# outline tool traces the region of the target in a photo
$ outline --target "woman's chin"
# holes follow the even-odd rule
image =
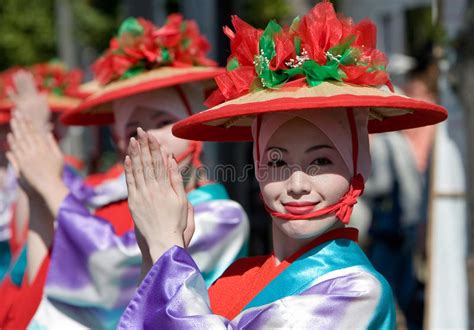
[[[338,219],[334,216],[327,216],[323,218],[304,220],[285,220],[277,218],[273,218],[274,223],[283,234],[293,239],[306,239],[318,237],[331,229],[336,226],[340,223]]]

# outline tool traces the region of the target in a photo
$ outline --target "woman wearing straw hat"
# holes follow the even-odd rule
[[[32,122],[37,129],[45,135],[51,131],[51,139],[62,140],[65,130],[58,120],[60,114],[77,106],[88,93],[81,88],[82,72],[78,70],[68,70],[58,62],[50,62],[37,64],[27,68],[14,67],[0,74],[0,122],[2,126],[5,155],[8,151],[6,134],[9,130],[8,124],[12,115],[22,114],[30,117]],[[2,219],[0,227],[8,233],[8,250],[4,252],[11,254],[11,263],[6,263],[8,270],[0,285],[0,294],[3,298],[0,310],[0,326],[5,328],[10,306],[23,289],[29,286],[28,277],[24,275],[26,269],[27,259],[35,259],[35,255],[40,251],[36,249],[27,249],[31,246],[26,244],[27,238],[35,236],[36,223],[40,222],[42,214],[37,211],[42,208],[42,200],[39,196],[21,188],[25,188],[22,184],[19,188],[14,169],[10,164],[7,169],[7,175],[2,190]],[[68,157],[65,162],[63,179],[69,184],[77,178],[76,170],[82,162],[72,157]],[[6,223],[6,227],[1,226]]]
[[[447,118],[446,110],[439,106],[382,91],[378,87],[389,83],[384,55],[375,48],[376,28],[370,20],[355,24],[349,19],[336,15],[330,1],[323,1],[288,28],[282,28],[272,20],[263,32],[254,28],[237,18],[232,18],[235,31],[224,29],[231,40],[231,55],[227,73],[216,78],[218,89],[210,100],[224,102],[175,124],[173,131],[175,135],[184,138],[217,141],[253,141],[255,168],[265,206],[272,218],[273,255],[239,259],[206,291],[199,270],[185,248],[187,243],[181,234],[192,224],[192,217],[186,215],[186,200],[175,161],[161,151],[159,144],[151,135],[131,142],[125,164],[131,211],[137,228],[144,234],[153,265],[120,319],[119,328],[139,329],[156,326],[167,328],[393,328],[395,324],[393,297],[388,283],[372,266],[357,244],[357,230],[348,227],[353,207],[364,188],[364,183],[370,172],[369,133],[434,124]],[[151,193],[156,189],[167,196],[166,205]],[[164,236],[161,230],[165,224],[175,223]],[[155,170],[154,178],[143,176],[143,171]],[[167,208],[167,217],[160,216],[156,210]]]
[[[124,152],[131,137],[152,134],[176,157],[185,174],[183,185],[196,216],[196,229],[198,233],[189,246],[209,284],[213,282],[235,258],[244,253],[248,229],[247,218],[240,205],[230,200],[222,185],[208,182],[197,174],[202,143],[175,138],[171,133],[171,124],[201,110],[207,85],[214,76],[222,72],[205,55],[209,49],[208,43],[200,33],[195,22],[183,20],[180,15],[171,15],[163,27],[157,28],[150,22],[142,19],[128,18],[121,26],[117,37],[112,39],[109,50],[94,64],[95,77],[102,85],[100,90],[86,99],[81,105],[63,116],[63,122],[70,125],[88,125],[113,124],[117,145]],[[45,184],[28,175],[28,166],[21,166],[21,172],[31,185],[40,191],[56,219],[56,228],[51,249],[49,268],[43,270],[48,276],[42,301],[30,325],[52,327],[56,324],[65,327],[113,328],[131,297],[138,281],[142,259],[138,245],[144,243],[139,232],[135,236],[132,219],[128,210],[125,176],[121,167],[114,167],[107,175],[86,180],[94,186],[85,186],[80,195],[71,193],[57,180],[48,184],[48,189],[40,188]],[[22,134],[18,132],[17,140],[22,141]],[[144,129],[137,132],[138,125]],[[20,149],[18,158],[22,157]],[[144,256],[145,265],[148,258]]]

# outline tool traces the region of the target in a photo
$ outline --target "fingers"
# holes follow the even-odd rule
[[[150,150],[148,143],[148,135],[143,129],[139,128],[137,130],[138,135],[138,139],[140,147],[142,167],[144,171],[145,182],[148,182],[156,178],[152,162],[152,158]]]
[[[128,154],[130,156],[135,185],[138,189],[145,186],[145,180],[142,165],[141,158],[141,154],[138,143],[136,139],[132,137],[130,140]]]
[[[152,134],[148,134],[148,144],[150,148],[152,160],[155,176],[157,179],[157,181],[168,181],[168,170],[166,167],[164,152],[160,146],[156,138]]]
[[[17,142],[25,148],[38,148],[41,141],[38,139],[38,135],[36,130],[31,123],[28,118],[18,112],[15,112],[13,118],[10,122],[11,124],[12,131]]]
[[[23,70],[13,75],[13,80],[17,91],[19,96],[24,96],[38,93],[33,75],[29,72]]]
[[[134,198],[136,193],[136,188],[134,175],[132,167],[132,162],[130,156],[127,155],[125,158],[124,165],[128,194],[129,198]]]
[[[176,160],[173,158],[169,157],[168,161],[169,165],[169,170],[170,174],[169,174],[171,186],[177,195],[182,201],[186,200],[186,193],[184,188],[183,179],[178,167]]]

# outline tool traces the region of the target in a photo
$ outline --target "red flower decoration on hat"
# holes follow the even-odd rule
[[[57,96],[66,96],[77,97],[81,94],[79,90],[80,85],[83,78],[83,74],[81,70],[77,69],[71,70],[67,70],[62,64],[55,62],[51,62],[49,63],[43,63],[35,65],[29,68],[36,80],[39,90],[50,93]]]
[[[83,76],[82,70],[67,70],[64,65],[58,62],[48,62],[34,65],[28,68],[14,67],[0,74],[0,98],[4,98],[7,97],[6,92],[8,88],[14,88],[13,75],[20,70],[30,71],[33,75],[38,89],[43,92],[58,96],[80,97],[82,95],[79,89]]]
[[[194,21],[186,20],[179,14],[174,14],[169,16],[165,25],[159,29],[153,23],[142,18],[128,18],[122,23],[117,37],[111,40],[109,48],[102,57],[97,60],[92,67],[97,79],[100,83],[105,84],[121,79],[126,79],[149,70],[164,66],[180,67],[185,66],[216,66],[215,62],[206,57],[210,47],[205,37],[201,35],[198,26]]]
[[[225,26],[224,31],[231,41],[231,54],[228,61],[227,72],[216,78],[218,88],[206,102],[208,106],[213,106],[225,101],[233,99],[255,90],[280,88],[290,83],[294,86],[316,86],[325,81],[338,81],[354,84],[372,86],[390,85],[388,73],[386,71],[387,59],[383,53],[376,49],[376,27],[373,22],[366,20],[354,25],[351,19],[336,14],[332,4],[327,0],[318,4],[302,18],[297,17],[290,27],[282,27],[274,21],[270,21],[264,31],[256,29],[235,16],[231,19],[235,32]]]

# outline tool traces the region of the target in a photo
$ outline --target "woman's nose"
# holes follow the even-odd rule
[[[288,179],[288,183],[287,188],[289,196],[290,195],[294,195],[299,196],[304,195],[310,193],[311,190],[311,186],[310,179],[303,171],[299,170],[293,172]]]

